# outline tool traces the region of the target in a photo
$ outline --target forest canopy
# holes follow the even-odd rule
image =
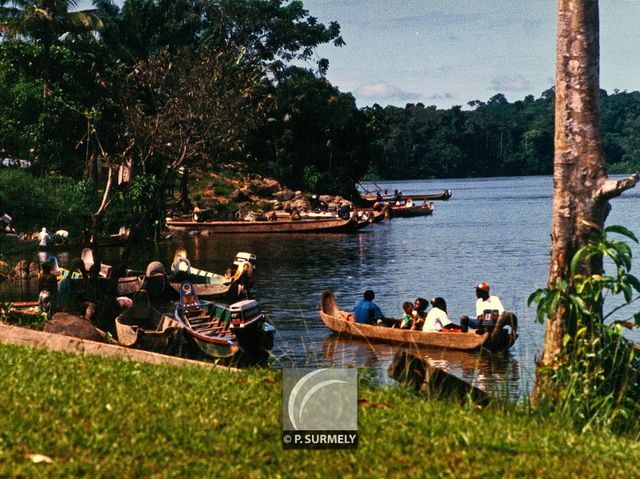
[[[358,109],[354,98],[325,79],[330,60],[316,56],[315,48],[321,44],[345,45],[338,23],[322,24],[305,9],[302,0],[126,0],[121,7],[110,0],[96,0],[94,9],[76,13],[76,1],[8,0],[0,2],[0,147],[3,156],[31,160],[36,175],[55,174],[79,180],[98,181],[100,165],[114,168],[126,162],[135,175],[151,175],[158,181],[180,166],[214,171],[226,168],[272,176],[292,188],[321,193],[354,194],[354,185],[363,178],[389,179],[550,174],[552,170],[554,89],[510,103],[501,92],[485,101],[475,100],[445,110],[417,103],[403,107],[375,105]],[[640,126],[640,92],[600,92],[603,145],[610,172],[637,170],[640,165],[640,145],[635,134]]]

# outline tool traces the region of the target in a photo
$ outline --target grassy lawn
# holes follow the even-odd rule
[[[420,398],[400,389],[386,390],[360,385],[359,449],[351,451],[283,451],[280,444],[281,383],[279,371],[255,370],[232,373],[188,367],[157,366],[0,345],[0,477],[287,477],[626,477],[640,477],[640,445],[635,438],[624,439],[599,432],[583,434],[574,432],[568,424],[539,417],[516,407],[479,409]],[[46,455],[52,462],[33,463],[32,454]]]

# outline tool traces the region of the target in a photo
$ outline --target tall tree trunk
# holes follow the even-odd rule
[[[575,252],[585,244],[591,231],[602,229],[610,208],[608,199],[635,185],[636,176],[620,181],[612,181],[607,178],[599,130],[599,25],[598,0],[558,0],[556,67],[555,122],[552,233],[552,242],[548,285],[552,285],[559,279],[568,279],[568,267]],[[539,366],[553,366],[563,350],[563,338],[566,326],[564,312],[561,308],[547,321],[544,349]],[[544,391],[545,385],[538,372],[532,397],[534,404]],[[586,273],[600,266],[601,258],[581,266]]]

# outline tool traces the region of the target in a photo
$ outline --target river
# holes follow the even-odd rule
[[[257,254],[256,283],[253,292],[278,330],[274,352],[274,366],[348,366],[369,367],[381,382],[387,381],[385,372],[397,347],[336,338],[324,326],[318,314],[320,294],[325,289],[332,288],[342,309],[350,309],[366,288],[376,291],[376,302],[386,315],[400,317],[402,302],[420,297],[443,296],[448,304],[449,316],[455,321],[460,315],[473,313],[475,305],[475,285],[484,280],[491,285],[491,293],[500,297],[506,309],[513,311],[519,317],[519,340],[506,355],[488,356],[465,353],[425,351],[431,358],[454,373],[486,389],[500,392],[513,399],[527,394],[534,381],[535,359],[542,349],[544,326],[535,322],[535,312],[526,305],[527,298],[535,289],[545,285],[549,261],[552,184],[551,177],[500,178],[403,181],[376,183],[390,191],[398,189],[406,196],[423,192],[437,192],[449,187],[454,192],[450,201],[436,203],[431,217],[399,218],[372,225],[354,234],[313,234],[282,236],[215,236],[178,239],[137,249],[132,266],[142,268],[151,260],[157,259],[168,265],[177,246],[184,244],[189,251],[192,265],[221,273],[239,250]],[[608,224],[622,224],[640,234],[640,220],[637,213],[640,191],[632,190],[614,201]],[[69,260],[63,255],[61,263]]]

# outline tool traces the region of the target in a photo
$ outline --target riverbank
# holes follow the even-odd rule
[[[511,406],[480,409],[420,398],[401,389],[380,389],[362,383],[359,389],[359,449],[351,451],[283,451],[280,443],[281,387],[279,370],[249,370],[234,374],[194,367],[159,366],[10,346],[0,346],[0,360],[7,374],[0,376],[0,432],[0,476],[47,477],[279,477],[449,477],[633,477],[640,474],[640,446],[635,438],[622,438],[596,431],[583,434],[572,430],[570,424],[551,418],[543,418],[520,407]]]

